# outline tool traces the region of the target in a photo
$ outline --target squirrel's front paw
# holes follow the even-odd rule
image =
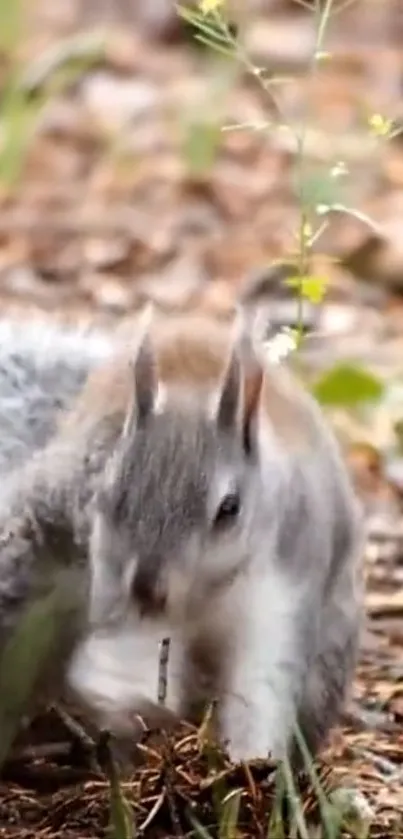
[[[279,741],[268,737],[267,732],[255,727],[251,718],[249,724],[242,729],[244,730],[239,729],[231,735],[223,738],[223,742],[231,762],[236,763],[270,759],[275,760],[282,759],[284,751]]]
[[[247,762],[259,760],[268,760],[277,761],[283,759],[286,751],[284,732],[280,730],[280,725],[275,731],[268,724],[267,715],[258,715],[255,708],[250,708],[248,714],[242,714],[234,713],[234,707],[231,714],[224,719],[221,728],[221,738],[232,763]]]
[[[228,743],[224,743],[227,753],[232,763],[236,764],[242,762],[250,762],[262,760],[266,761],[270,760],[276,762],[284,758],[285,751],[278,743],[274,743],[271,747],[266,742],[255,743],[247,741],[227,742]]]
[[[236,742],[238,743],[232,743],[227,741],[224,745],[231,762],[235,764],[260,760],[268,760],[269,754],[265,749],[257,746],[255,748],[248,743]]]

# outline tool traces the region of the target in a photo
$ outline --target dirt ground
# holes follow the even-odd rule
[[[307,359],[316,372],[341,359],[362,363],[386,384],[386,397],[366,411],[335,409],[329,413],[360,472],[360,488],[372,505],[372,528],[365,555],[368,573],[367,625],[353,699],[343,726],[335,733],[321,770],[326,785],[359,789],[374,809],[370,837],[403,837],[403,481],[401,427],[403,400],[400,382],[403,345],[403,134],[389,140],[375,135],[370,120],[375,114],[403,127],[403,8],[398,0],[356,0],[333,18],[326,47],[332,54],[311,78],[306,69],[312,49],[312,13],[295,2],[278,0],[244,14],[247,50],[254,63],[288,79],[277,85],[275,99],[233,62],[223,63],[190,45],[190,35],[163,19],[148,21],[147,37],[133,17],[123,23],[117,3],[101,49],[92,18],[90,30],[80,30],[68,4],[42,1],[13,58],[22,61],[30,103],[45,89],[47,93],[34,124],[27,121],[21,158],[0,153],[0,316],[30,316],[37,312],[70,321],[113,323],[151,299],[170,309],[198,305],[224,311],[246,280],[292,250],[301,212],[295,196],[295,144],[290,126],[306,122],[306,168],[311,190],[317,190],[316,204],[329,204],[329,183],[336,183],[333,212],[309,259],[312,273],[326,277],[326,297],[317,305],[305,304],[305,318],[319,334],[317,349]],[[85,839],[107,835],[109,790],[104,777],[81,766],[75,751],[53,732],[58,746],[43,753],[38,736],[31,752],[11,763],[0,786],[0,838]],[[191,813],[208,826],[213,810],[208,768],[192,732],[182,731],[167,766],[166,752],[152,753],[123,789],[148,837],[196,836]],[[226,782],[244,789],[242,836],[264,837],[273,790],[259,768],[227,771]],[[296,302],[270,286],[266,298],[280,318],[295,322]],[[0,81],[4,89],[10,68],[10,55],[3,48]],[[52,77],[65,49],[75,62]],[[221,125],[246,124],[244,130],[220,131]],[[305,792],[306,804],[314,809],[313,792]],[[21,138],[18,129],[9,148],[15,149]],[[267,130],[258,129],[263,120],[271,122]],[[44,730],[53,730],[52,716]]]

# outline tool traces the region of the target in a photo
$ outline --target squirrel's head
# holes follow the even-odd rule
[[[219,587],[227,585],[247,564],[254,535],[253,522],[259,507],[259,468],[254,443],[255,417],[258,398],[248,398],[240,341],[230,342],[228,363],[221,363],[222,373],[208,394],[196,385],[166,386],[159,380],[157,355],[147,328],[137,348],[130,375],[131,398],[117,445],[108,463],[96,501],[90,549],[92,577],[89,619],[99,625],[122,615],[131,603],[144,614],[158,614],[181,620]]]

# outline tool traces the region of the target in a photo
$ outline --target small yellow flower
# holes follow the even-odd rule
[[[218,10],[224,4],[225,0],[200,0],[199,4],[199,8],[202,14],[207,15],[213,12]]]
[[[313,304],[318,304],[322,301],[326,291],[326,286],[327,282],[325,277],[308,275],[306,276],[295,276],[288,278],[285,282],[288,286],[296,289],[298,294],[309,301]]]
[[[368,121],[369,126],[372,132],[375,136],[382,137],[387,137],[391,132],[393,125],[392,120],[388,119],[384,117],[380,114],[373,114]]]
[[[324,62],[328,61],[332,58],[332,54],[331,53],[327,51],[320,50],[315,53],[315,58],[317,62]]]

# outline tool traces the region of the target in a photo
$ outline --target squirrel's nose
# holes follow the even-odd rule
[[[132,596],[142,615],[155,615],[164,613],[166,605],[166,594],[163,590],[161,575],[161,571],[162,561],[157,557],[147,557],[147,559],[140,560],[133,580],[132,589]]]

